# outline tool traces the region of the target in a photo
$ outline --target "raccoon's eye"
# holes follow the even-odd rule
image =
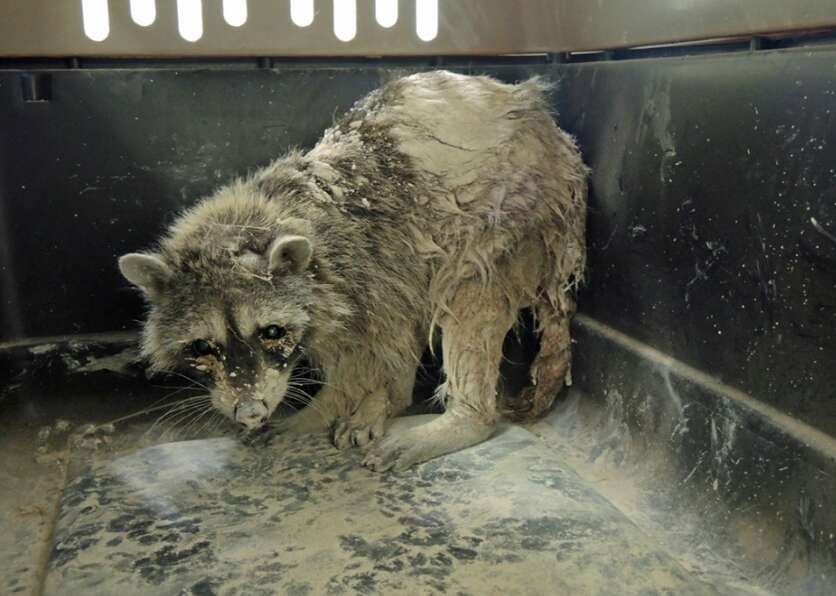
[[[277,325],[269,325],[261,330],[261,337],[266,340],[275,340],[280,339],[286,335],[286,329]]]
[[[204,356],[211,355],[214,351],[212,345],[207,341],[203,339],[198,339],[193,341],[191,345],[191,350],[195,356]]]

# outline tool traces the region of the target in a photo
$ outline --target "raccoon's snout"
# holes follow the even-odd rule
[[[264,402],[253,400],[239,402],[234,408],[234,420],[249,430],[254,430],[260,428],[266,424],[269,412],[267,406]]]

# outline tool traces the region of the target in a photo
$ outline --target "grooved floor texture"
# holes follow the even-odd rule
[[[375,474],[359,466],[360,451],[337,452],[324,437],[307,440],[276,439],[268,446],[250,448],[229,437],[159,444],[109,461],[94,463],[71,480],[62,495],[44,589],[45,594],[341,594],[715,594],[713,588],[690,574],[573,471],[537,437],[522,428],[508,427],[488,442],[401,473]]]

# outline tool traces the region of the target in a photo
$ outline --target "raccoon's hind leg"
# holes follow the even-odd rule
[[[504,293],[493,287],[483,287],[478,283],[469,282],[462,285],[449,305],[451,313],[441,320],[444,368],[446,380],[442,390],[446,396],[447,411],[435,420],[414,428],[386,436],[382,441],[372,446],[363,463],[377,472],[392,469],[402,470],[413,464],[468,447],[489,438],[495,428],[496,418],[496,392],[503,341],[514,321],[518,308],[510,303]]]
[[[534,306],[540,333],[540,349],[531,367],[530,375],[533,385],[523,390],[520,395],[510,400],[505,404],[513,418],[518,420],[536,418],[548,410],[564,385],[571,385],[571,349],[570,322],[575,310],[574,300],[567,295],[562,295],[559,305],[554,305],[543,295]]]

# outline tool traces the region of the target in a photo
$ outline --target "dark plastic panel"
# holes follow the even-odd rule
[[[836,433],[836,147],[836,50],[820,48],[808,50],[753,52],[671,59],[473,68],[513,81],[541,71],[563,78],[556,100],[564,127],[577,134],[593,172],[590,205],[590,281],[580,303],[584,312],[830,433]],[[295,145],[310,146],[335,114],[387,78],[406,71],[383,63],[369,66],[256,68],[118,69],[40,71],[34,85],[24,71],[0,71],[0,245],[3,325],[0,339],[123,330],[134,327],[141,314],[141,301],[122,281],[115,267],[116,255],[148,245],[178,211],[234,175],[242,175]]]
[[[832,434],[836,433],[836,69],[836,53],[831,50],[740,54],[683,59],[566,65],[558,104],[566,126],[577,134],[593,173],[590,218],[590,283],[580,304],[586,313]]]

